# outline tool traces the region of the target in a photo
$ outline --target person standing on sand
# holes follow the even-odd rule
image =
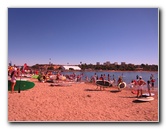
[[[99,79],[100,80],[104,81],[104,80],[102,73]]]
[[[110,81],[110,75],[108,73],[108,81]]]
[[[104,80],[106,80],[106,75],[104,73],[103,76]]]
[[[136,80],[132,80],[131,83],[131,88],[133,88],[133,91],[132,89],[131,93],[136,94],[137,94],[137,89],[135,88],[137,85],[137,81]]]
[[[14,70],[11,74],[11,93],[15,92],[14,91],[14,88],[16,84],[16,71]]]
[[[114,77],[114,73],[113,76],[113,84],[117,83],[116,82],[116,79]]]
[[[149,79],[147,82],[147,85],[149,96],[151,96],[151,92],[150,89],[151,85]]]
[[[155,80],[153,74],[151,74],[150,78],[152,89],[153,91],[154,89],[154,84]]]
[[[143,85],[147,84],[146,83],[142,78],[142,76],[139,76],[139,80],[137,82],[138,86],[137,84],[137,97],[140,97],[142,96],[142,93]],[[139,96],[139,94],[141,91],[141,95]]]
[[[118,89],[120,92],[120,88],[118,87],[120,83],[124,82],[123,81],[121,75],[118,79],[117,84]]]
[[[93,77],[93,82],[96,83],[97,78],[97,74],[95,73]]]
[[[151,83],[152,87],[152,90],[154,90],[154,84],[155,80],[153,78],[151,81],[152,85]]]

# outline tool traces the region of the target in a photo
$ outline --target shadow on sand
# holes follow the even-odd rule
[[[101,91],[103,90],[95,89],[85,89],[85,91]]]
[[[116,93],[120,92],[122,91],[116,90],[112,90],[109,92]]]
[[[134,100],[131,102],[136,103],[145,103],[150,101],[144,101]]]

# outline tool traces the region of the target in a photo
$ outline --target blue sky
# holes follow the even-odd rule
[[[158,45],[158,8],[8,8],[8,62],[12,61],[12,64],[21,65],[25,63],[29,65],[40,64],[46,64],[51,61],[54,64],[79,64],[80,62],[90,64],[96,64],[96,62],[105,63],[103,62],[110,61],[111,63],[118,62],[119,64],[122,62],[137,64],[159,64]]]

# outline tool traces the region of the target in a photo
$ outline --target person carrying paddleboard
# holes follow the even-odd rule
[[[120,92],[119,84],[123,82],[121,75],[120,78],[119,76],[117,83],[118,81],[117,87],[118,85],[118,89]]]
[[[137,82],[137,97],[140,97],[142,96],[143,85],[147,84],[146,83],[142,78],[142,76],[139,76],[139,80]],[[139,95],[139,93],[141,93],[140,96]]]

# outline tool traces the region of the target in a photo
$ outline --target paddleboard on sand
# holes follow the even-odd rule
[[[147,101],[151,101],[155,99],[152,97],[143,97],[141,98],[135,99],[138,101],[145,101],[143,102]]]
[[[21,81],[23,80],[19,81],[21,80],[16,80],[16,84],[14,88],[15,91],[19,91],[18,90],[20,86],[20,90],[27,90],[33,88],[35,84],[33,82],[27,81]],[[12,81],[8,80],[8,91],[11,91],[11,82]]]
[[[112,85],[109,81],[105,80],[104,81],[100,80],[97,80],[96,83],[96,85],[105,86],[111,86]]]
[[[118,88],[120,88],[121,89],[126,87],[126,83],[125,82],[121,82],[120,84],[119,82]]]
[[[142,96],[148,97],[149,95],[150,97],[149,93],[143,93]],[[154,96],[156,94],[152,93],[151,92],[151,96]]]

